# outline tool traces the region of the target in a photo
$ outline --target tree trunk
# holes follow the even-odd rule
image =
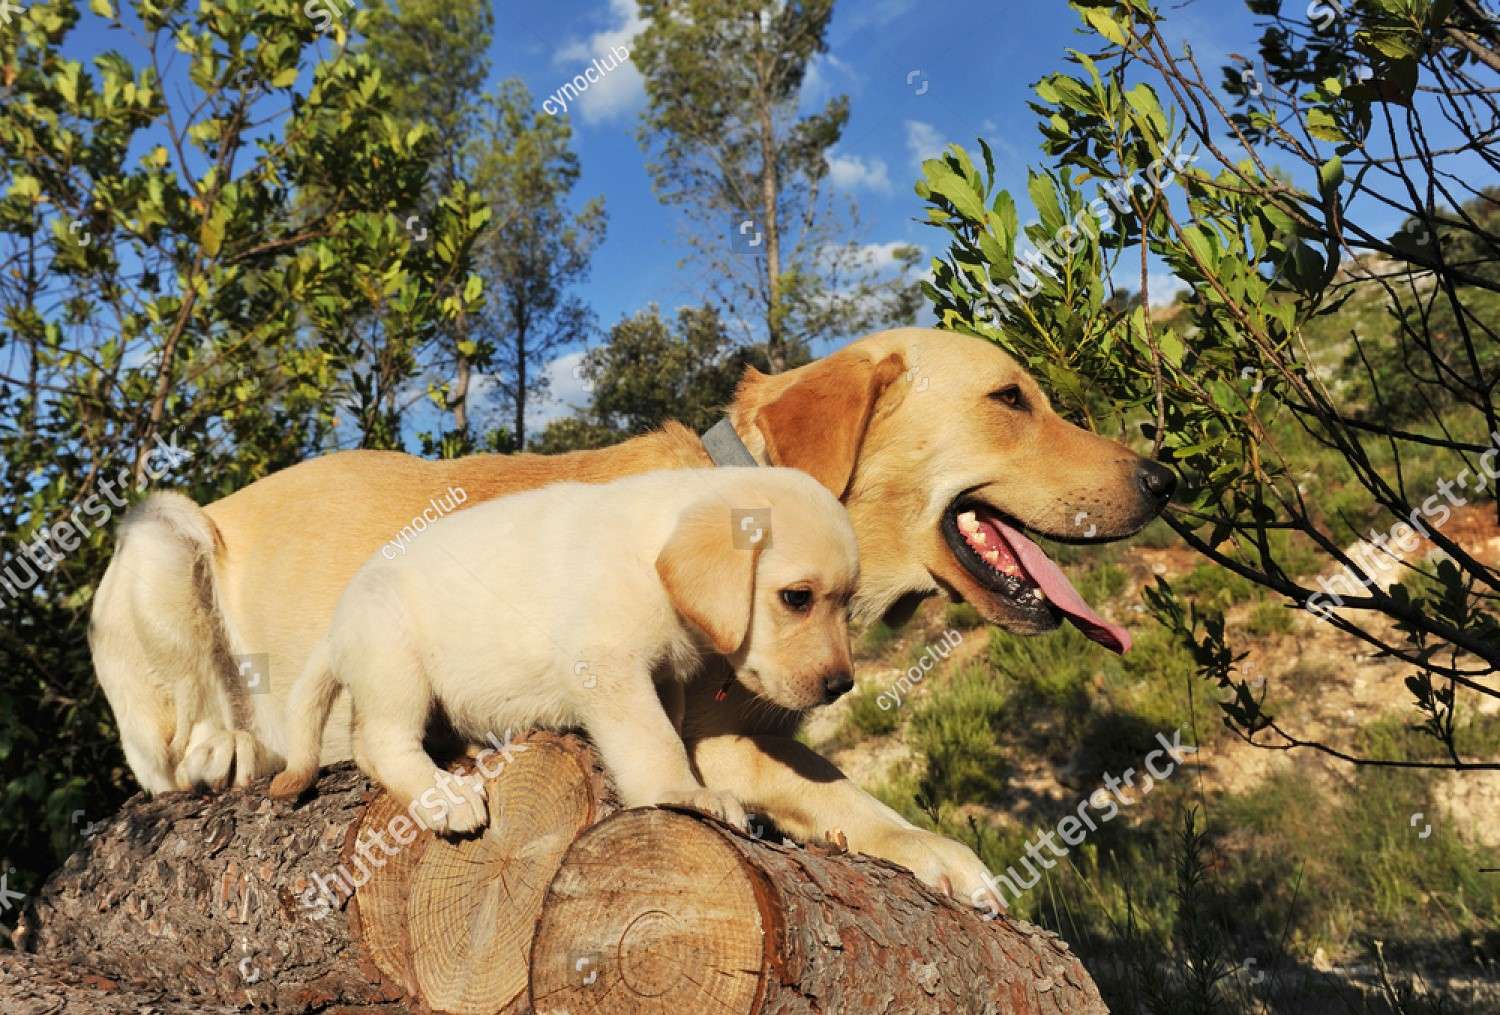
[[[1105,1011],[1087,974],[1057,938],[1014,921],[994,921],[929,891],[901,868],[868,857],[763,843],[696,815],[653,809],[624,811],[581,833],[617,809],[596,754],[576,735],[537,733],[497,747],[503,762],[474,761],[486,770],[490,823],[485,835],[454,841],[427,834],[347,763],[324,774],[312,798],[293,804],[266,797],[266,784],[209,798],[180,793],[132,800],[49,880],[26,910],[14,938],[31,955],[0,952],[0,1012],[53,1012],[58,997],[83,1014],[147,1011],[168,1015],[250,1007],[277,1012],[429,1012],[468,1015],[636,1012],[872,1013],[961,1012],[1026,1015]]]
[[[467,407],[467,401],[471,380],[472,365],[468,357],[459,353],[456,371],[457,375],[454,387],[448,399],[448,405],[454,416],[453,429],[467,439],[469,426]]]
[[[513,314],[517,329],[515,340],[516,364],[516,387],[514,411],[514,451],[524,452],[526,442],[525,427],[528,375],[528,358],[530,354],[527,343],[527,334],[528,326],[525,313],[519,311]]]
[[[575,736],[539,733],[505,746],[499,772],[487,782],[492,823],[484,836],[452,842],[425,832],[347,763],[323,775],[312,798],[294,805],[267,798],[265,784],[207,799],[183,794],[134,799],[45,885],[16,931],[18,944],[56,962],[202,1004],[252,1005],[283,1012],[413,1001],[440,1013],[494,1013],[523,1011],[530,941],[546,887],[572,839],[613,807],[592,749]]]
[[[780,183],[778,176],[778,153],[773,120],[775,99],[770,79],[771,70],[767,63],[776,59],[768,54],[768,45],[761,24],[761,15],[757,12],[752,15],[758,33],[756,62],[758,91],[753,100],[755,104],[762,161],[760,177],[762,212],[766,240],[768,309],[767,320],[767,359],[770,373],[781,373],[788,367],[783,322],[779,209]]]
[[[620,812],[583,835],[569,850],[548,891],[532,950],[531,999],[537,1015],[701,1012],[794,1015],[829,1012],[1018,1015],[1107,1012],[1093,982],[1061,938],[1006,917],[992,920],[925,887],[903,869],[870,857],[766,843],[699,816],[656,808]]]

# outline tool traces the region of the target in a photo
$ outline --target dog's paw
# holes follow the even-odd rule
[[[239,746],[236,731],[219,729],[197,738],[175,770],[175,779],[178,789],[187,790],[206,788],[214,792],[222,791],[228,785],[235,766],[236,751]]]
[[[664,794],[658,804],[690,808],[711,816],[742,830],[749,829],[746,813],[740,801],[730,793],[702,788]]]
[[[317,769],[294,771],[287,769],[275,776],[270,785],[269,796],[279,799],[291,799],[299,796],[304,792],[316,781]]]
[[[937,834],[914,828],[893,830],[860,845],[860,851],[889,860],[907,868],[926,884],[951,897],[996,916],[1005,909],[1005,903],[996,892],[994,880],[989,871],[973,851],[963,844]]]
[[[421,819],[433,832],[459,835],[473,832],[485,828],[489,821],[486,789],[480,780],[443,772],[439,774],[436,784],[439,791],[435,794],[425,794],[415,803]]]
[[[239,730],[232,734],[235,746],[234,751],[234,772],[233,785],[238,788],[248,786],[268,770],[267,759],[257,743],[253,734],[245,730]]]

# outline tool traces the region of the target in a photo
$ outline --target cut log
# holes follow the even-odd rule
[[[923,886],[906,870],[880,860],[823,849],[772,845],[698,815],[658,809],[621,811],[585,833],[570,848],[547,893],[531,956],[531,1000],[537,1015],[640,1015],[700,1012],[793,1015],[828,1012],[1041,1015],[1107,1012],[1094,983],[1063,941],[1054,935],[1006,917],[992,920]]]
[[[209,798],[178,794],[132,800],[36,894],[16,933],[19,946],[39,953],[0,959],[0,1012],[54,1011],[49,999],[65,996],[78,1012],[261,1010],[281,1012],[434,1012],[455,1015],[584,1012],[916,1012],[1035,1013],[1104,1011],[1092,983],[1062,941],[1021,923],[993,921],[933,893],[902,868],[867,857],[763,843],[698,815],[653,809],[618,813],[595,752],[576,736],[539,732],[508,745],[487,784],[491,824],[482,836],[452,841],[428,834],[348,764],[325,772],[312,797],[295,805],[266,797],[266,784]],[[5,981],[14,962],[40,962],[24,991]]]
[[[312,798],[294,805],[266,797],[266,784],[207,798],[181,794],[134,798],[48,881],[18,926],[16,941],[48,959],[145,990],[160,990],[187,1002],[250,1005],[275,1011],[302,1012],[337,1005],[359,1008],[401,1001],[452,1014],[516,1012],[524,1007],[529,945],[546,887],[573,838],[614,808],[595,754],[583,740],[566,734],[538,733],[508,744],[487,788],[492,823],[483,836],[451,842],[428,833],[348,764],[325,772]]]

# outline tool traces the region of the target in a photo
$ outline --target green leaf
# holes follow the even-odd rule
[[[1119,46],[1127,46],[1128,32],[1111,14],[1104,10],[1096,7],[1085,10],[1084,15],[1089,24],[1101,35],[1109,41]]]
[[[1143,82],[1126,92],[1125,97],[1130,107],[1154,126],[1158,139],[1164,139],[1167,132],[1167,121],[1154,90],[1147,84]]]
[[[1028,193],[1044,227],[1050,232],[1055,232],[1064,225],[1064,217],[1055,187],[1051,178],[1045,175],[1032,173],[1028,179]]]
[[[1217,265],[1218,260],[1215,250],[1215,246],[1207,233],[1201,226],[1191,225],[1183,229],[1183,238],[1202,264],[1211,269]]]
[[[927,185],[931,192],[948,200],[962,217],[974,222],[982,222],[985,214],[982,201],[965,179],[958,175],[944,160],[932,159],[922,163]]]
[[[94,13],[102,17],[113,20],[115,17],[115,13],[112,3],[108,0],[89,0],[89,9]]]
[[[1344,180],[1344,171],[1341,158],[1335,156],[1323,164],[1319,169],[1319,178],[1320,186],[1325,193],[1337,189]]]
[[[1332,142],[1346,142],[1348,138],[1332,116],[1327,110],[1320,108],[1313,108],[1308,114],[1306,119],[1307,129],[1312,136]]]
[[[215,207],[211,215],[202,223],[199,233],[199,239],[203,246],[204,253],[211,257],[217,256],[221,248],[228,218],[228,209],[221,204]]]

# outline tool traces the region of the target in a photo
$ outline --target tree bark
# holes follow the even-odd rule
[[[312,798],[294,805],[268,798],[265,784],[208,798],[182,794],[135,798],[48,881],[17,927],[16,942],[49,960],[197,1004],[243,1005],[298,1013],[338,1004],[355,1008],[398,1002],[445,1013],[506,1013],[523,1011],[531,936],[546,887],[572,839],[614,807],[592,750],[578,737],[540,732],[507,745],[497,775],[487,783],[491,820],[485,835],[452,842],[425,832],[349,763],[325,773]]]
[[[294,804],[267,798],[265,784],[212,797],[179,794],[134,798],[48,881],[27,909],[14,937],[23,954],[0,952],[0,1012],[157,1012],[161,1015],[248,1008],[281,1012],[428,1012],[464,1015],[637,1012],[872,1013],[963,1012],[1024,1015],[1105,1011],[1087,974],[1058,938],[1021,923],[986,918],[927,889],[901,868],[869,857],[765,843],[697,815],[651,808],[619,813],[596,753],[577,735],[538,732],[501,746],[499,767],[484,761],[491,822],[483,835],[461,840],[433,837],[347,763],[324,774],[311,798]]]
[[[761,26],[761,16],[758,12],[751,15],[757,35],[756,60],[757,93],[753,97],[758,125],[762,163],[759,176],[766,243],[768,308],[767,317],[767,357],[770,373],[783,373],[787,365],[783,320],[779,210],[780,184],[778,176],[778,149],[773,122],[774,92],[770,79],[771,71],[767,61],[774,63],[775,56],[769,55],[764,31]]]
[[[621,811],[581,836],[568,852],[547,893],[531,954],[531,1000],[537,1015],[707,1012],[796,1015],[826,1012],[1041,1015],[1107,1012],[1094,983],[1067,945],[1055,935],[1004,917],[992,920],[923,886],[906,870],[877,859],[819,848],[772,845],[697,815],[657,809]]]
[[[0,1010],[9,1015],[132,1015],[201,1015],[238,1012],[239,1006],[209,1006],[177,1000],[173,992],[160,988],[132,988],[118,981],[26,953],[0,950]],[[400,1004],[340,1005],[322,1010],[323,1015],[406,1015],[408,1008]]]

